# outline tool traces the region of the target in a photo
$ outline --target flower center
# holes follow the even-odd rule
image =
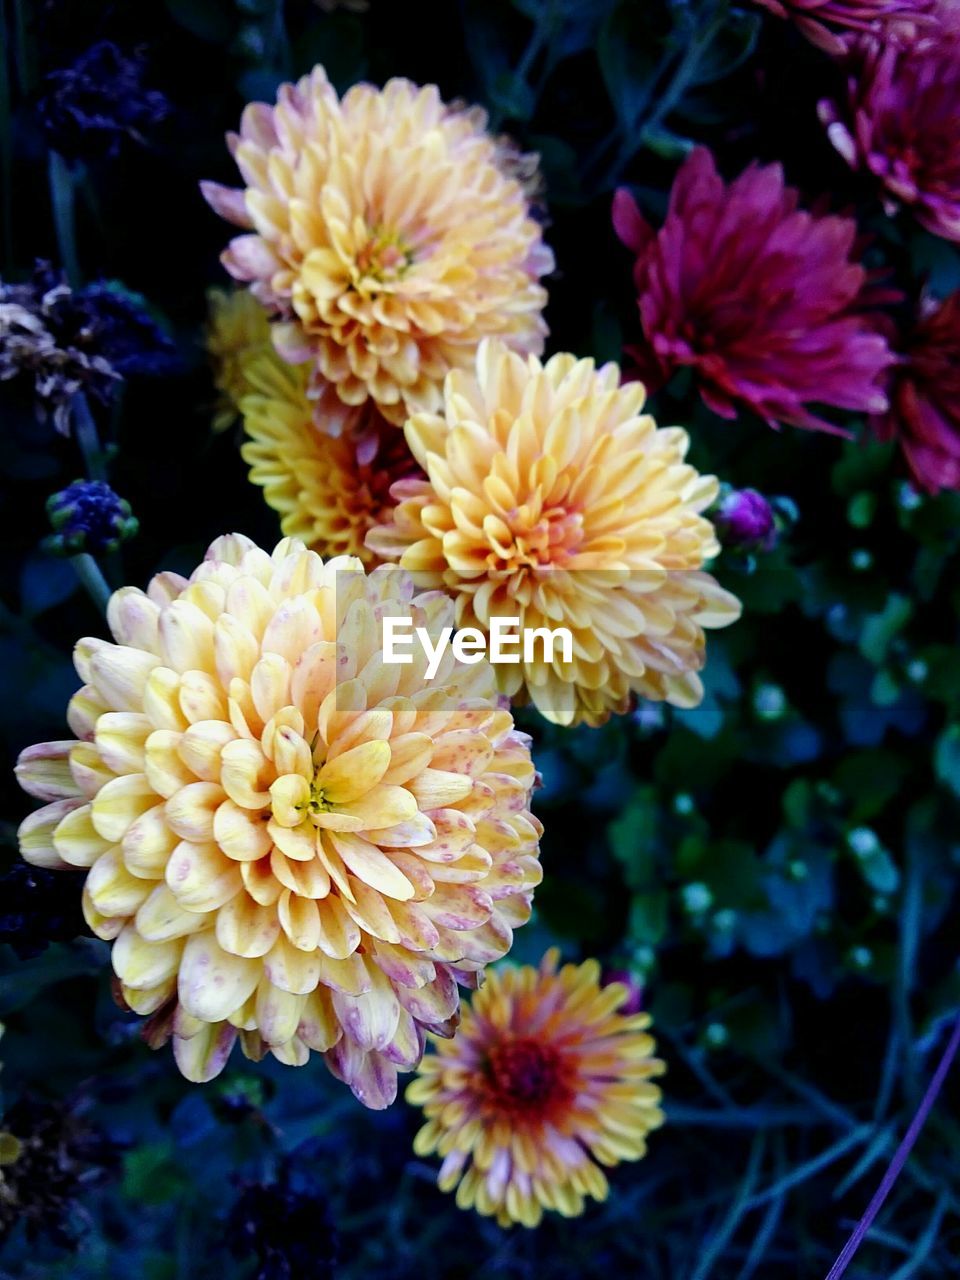
[[[378,283],[399,280],[414,260],[413,250],[397,232],[375,227],[356,256],[356,269],[360,279]]]
[[[518,1038],[501,1041],[489,1050],[485,1064],[485,1073],[493,1096],[498,1105],[509,1110],[542,1109],[566,1096],[570,1092],[565,1082],[561,1056],[554,1047],[530,1038]]]
[[[319,783],[319,776],[320,770],[318,767],[310,784],[309,800],[304,807],[305,813],[316,814],[329,811],[332,807],[332,803],[326,799],[323,789]]]
[[[509,529],[510,539],[499,539],[495,531],[488,536],[495,555],[497,568],[513,570],[563,564],[579,548],[583,535],[583,515],[560,507],[551,508],[534,515],[526,505],[511,512]]]

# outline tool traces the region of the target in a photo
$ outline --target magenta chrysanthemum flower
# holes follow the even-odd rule
[[[948,22],[934,32],[916,35],[910,42],[881,42],[867,37],[850,44],[846,98],[840,102],[821,101],[819,111],[832,143],[853,168],[868,170],[884,185],[889,212],[899,203],[911,206],[918,221],[936,235],[960,242],[960,24]]]
[[[674,181],[666,221],[658,233],[646,223],[629,193],[621,188],[614,197],[613,223],[620,240],[637,255],[634,272],[642,330],[642,341],[627,349],[649,389],[656,389],[680,366],[692,367],[705,403],[722,417],[733,418],[741,407],[755,412],[772,426],[783,423],[834,432],[840,429],[811,412],[812,403],[877,414],[888,407],[880,382],[893,356],[865,312],[867,272],[853,257],[857,232],[853,219],[833,215],[819,216],[798,208],[798,192],[785,184],[781,166],[751,166],[730,184],[723,183],[709,151],[698,147],[686,160]]]
[[[903,360],[892,388],[890,412],[876,422],[880,435],[898,438],[910,468],[919,486],[932,493],[945,489],[960,490],[960,294],[959,290],[940,304],[930,300],[923,304],[912,332],[904,342]]]
[[[889,36],[924,18],[931,8],[930,0],[754,0],[757,4],[780,18],[791,21],[808,40],[831,55],[841,56],[847,51],[843,33],[868,32]]]

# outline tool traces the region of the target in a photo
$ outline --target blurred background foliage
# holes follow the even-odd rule
[[[642,1163],[616,1170],[610,1200],[576,1221],[504,1233],[436,1192],[433,1168],[409,1151],[417,1119],[401,1102],[385,1114],[365,1113],[323,1070],[240,1063],[206,1088],[187,1085],[111,1003],[100,942],[59,942],[24,960],[6,945],[0,987],[4,1104],[30,1094],[95,1129],[116,1158],[83,1164],[62,1200],[61,1222],[82,1248],[14,1229],[0,1254],[0,1276],[180,1280],[201,1275],[583,1277],[621,1268],[646,1280],[775,1280],[823,1276],[866,1203],[922,1093],[960,999],[957,962],[960,787],[959,496],[919,497],[892,452],[851,421],[852,441],[714,417],[680,376],[653,403],[658,419],[690,427],[696,467],[781,500],[781,533],[774,551],[723,558],[719,575],[745,602],[744,620],[711,639],[704,704],[692,713],[649,705],[598,730],[561,731],[525,714],[544,782],[535,804],[547,827],[535,920],[519,934],[513,958],[536,959],[549,942],[633,975],[657,1021],[670,1122]],[[114,585],[192,564],[215,535],[235,527],[270,545],[276,521],[246,479],[234,435],[210,435],[213,392],[200,341],[208,286],[221,282],[222,228],[198,196],[198,179],[231,174],[223,137],[245,104],[322,61],[337,87],[401,74],[487,107],[493,125],[542,155],[548,239],[559,259],[548,311],[552,347],[615,360],[636,326],[629,260],[609,226],[612,189],[627,182],[650,217],[660,219],[677,163],[696,141],[708,143],[728,177],[754,158],[779,161],[806,198],[857,211],[873,257],[911,300],[924,288],[941,297],[960,283],[960,253],[903,219],[893,219],[827,142],[815,109],[837,72],[788,25],[723,0],[373,0],[364,11],[305,0],[5,0],[0,129],[5,281],[25,279],[37,258],[59,261],[40,112],[45,77],[102,38],[143,53],[145,82],[170,104],[150,136],[74,165],[77,255],[83,279],[106,278],[142,295],[179,356],[162,378],[130,379],[100,419],[112,483],[140,519],[140,535],[104,563]],[[82,473],[78,448],[5,393],[0,471],[0,682],[4,859],[15,861],[15,826],[29,805],[11,778],[15,752],[30,742],[62,736],[73,639],[104,627],[68,564],[43,554],[46,497]],[[956,1275],[960,1230],[956,1080],[948,1087],[872,1236],[846,1274],[863,1280]],[[295,1244],[300,1270],[280,1269]],[[5,938],[27,926],[5,915]]]

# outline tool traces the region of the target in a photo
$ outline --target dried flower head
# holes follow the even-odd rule
[[[122,377],[168,373],[178,364],[174,343],[148,312],[145,300],[114,281],[98,281],[76,291],[46,262],[37,262],[31,281],[14,285],[0,282],[0,381],[18,379],[30,385],[38,412],[50,415],[61,434],[70,434],[70,400],[81,390],[101,402],[111,399]]]
[[[13,285],[0,282],[0,381],[19,379],[30,384],[38,413],[50,415],[58,431],[67,436],[70,430],[70,401],[76,393],[83,391],[102,401],[110,399],[119,376],[104,353],[99,350],[95,334],[87,324],[85,316],[78,316],[73,292],[64,280],[51,271],[48,264],[38,263],[33,279],[28,283]]]
[[[126,54],[110,41],[99,41],[88,49],[69,67],[53,71],[45,78],[45,92],[37,108],[50,146],[72,160],[115,156],[125,142],[144,143],[148,132],[170,115],[169,103],[162,93],[145,87],[143,83],[145,64],[141,54]]]
[[[180,371],[180,361],[175,344],[166,330],[153,315],[146,298],[113,280],[98,280],[73,293],[73,299],[79,326],[85,331],[116,372],[125,378],[138,376],[155,377],[169,375]]]
[[[31,1242],[43,1234],[64,1249],[76,1249],[81,1228],[77,1209],[83,1192],[117,1168],[120,1153],[116,1146],[84,1116],[81,1107],[24,1096],[5,1112],[0,1140],[0,1242],[21,1222]]]
[[[227,1225],[227,1234],[232,1252],[247,1264],[252,1257],[257,1261],[251,1280],[335,1280],[339,1250],[336,1230],[320,1189],[294,1174],[289,1165],[284,1165],[274,1182],[251,1183],[245,1186],[230,1212]]]
[[[81,935],[89,935],[79,906],[83,875],[66,872],[55,873],[18,860],[0,878],[0,941],[9,945],[22,960],[43,953],[49,943],[72,940]]]

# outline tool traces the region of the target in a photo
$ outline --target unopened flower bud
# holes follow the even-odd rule
[[[54,532],[44,542],[45,549],[52,554],[66,556],[87,552],[94,556],[113,551],[136,534],[140,524],[132,514],[129,503],[122,499],[106,484],[100,481],[77,481],[47,499],[47,510]]]
[[[770,550],[775,545],[777,532],[774,514],[769,501],[754,489],[733,490],[723,498],[714,518],[714,523],[721,542],[728,548],[749,552]]]

